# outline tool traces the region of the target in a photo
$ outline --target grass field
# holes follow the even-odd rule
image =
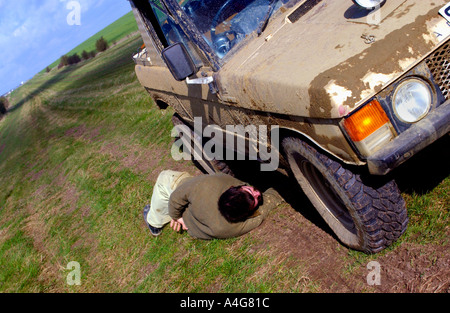
[[[110,46],[126,36],[138,31],[138,28],[133,14],[130,10],[130,12],[126,14],[117,20],[85,41],[81,44],[77,46],[70,51],[65,54],[68,55],[72,55],[76,53],[81,57],[81,53],[84,51],[90,52],[91,51],[96,51],[96,41],[102,37],[107,41]],[[60,58],[48,66],[51,68],[55,68],[60,62]],[[45,70],[41,71],[44,72]]]
[[[203,241],[193,239],[187,234],[178,234],[166,228],[159,238],[151,238],[141,216],[142,208],[149,202],[157,175],[164,169],[186,170],[196,175],[200,172],[187,161],[176,162],[170,157],[171,137],[171,109],[160,111],[150,100],[146,92],[136,80],[131,55],[143,42],[135,36],[123,41],[97,58],[37,76],[12,94],[10,111],[0,122],[0,292],[416,292],[447,292],[449,287],[449,215],[448,140],[439,142],[431,151],[420,155],[408,166],[398,171],[398,179],[408,205],[410,225],[406,234],[392,247],[372,257],[343,247],[310,209],[296,186],[287,180],[281,189],[292,195],[270,215],[261,227],[247,235],[236,239]],[[366,279],[368,272],[366,266],[373,259],[382,265],[382,286],[368,286]],[[72,261],[79,262],[81,273],[81,285],[67,284],[73,268],[67,265]]]

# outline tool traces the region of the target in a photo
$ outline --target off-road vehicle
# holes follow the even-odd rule
[[[267,127],[268,133],[263,145],[280,153],[280,167],[286,166],[320,214],[344,245],[370,253],[376,253],[390,245],[404,233],[408,220],[405,203],[395,182],[388,173],[449,132],[450,56],[450,5],[444,0],[185,0],[130,0],[145,46],[133,57],[136,63],[135,71],[140,82],[160,107],[174,107],[174,124],[189,126],[196,147],[203,148],[206,127],[214,125],[226,134],[230,125]],[[200,149],[201,163],[208,172],[227,170],[219,158],[211,160]],[[248,154],[256,147],[257,159],[268,161],[261,155],[262,145],[248,144],[252,136],[246,135],[247,144],[242,152]],[[209,138],[229,149],[235,148],[218,135]]]

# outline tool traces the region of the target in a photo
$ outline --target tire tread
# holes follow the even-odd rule
[[[355,173],[336,161],[327,156],[305,142],[296,138],[286,138],[283,142],[284,147],[287,145],[292,148],[301,146],[301,150],[306,150],[317,160],[324,166],[329,175],[335,179],[335,181],[351,202],[362,225],[362,229],[363,243],[360,249],[368,253],[376,253],[386,248],[398,239],[406,230],[408,222],[408,218],[404,199],[401,195],[396,183],[392,180],[380,185],[376,184],[372,187],[365,183],[359,173]]]

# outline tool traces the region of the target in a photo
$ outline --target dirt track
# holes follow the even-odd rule
[[[367,277],[371,270],[366,268],[370,260],[351,264],[347,249],[338,243],[331,233],[308,220],[288,206],[284,206],[265,221],[263,225],[250,235],[261,238],[262,246],[254,249],[271,247],[271,253],[278,254],[288,259],[292,266],[304,266],[307,271],[305,278],[321,282],[321,291],[326,292],[427,292],[450,292],[450,269],[449,244],[444,246],[431,244],[426,246],[410,243],[404,243],[392,250],[375,257],[381,268],[379,286],[368,286]]]

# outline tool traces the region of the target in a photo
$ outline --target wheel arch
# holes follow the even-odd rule
[[[290,137],[297,138],[307,143],[325,154],[330,157],[341,163],[345,163],[345,164],[357,166],[361,166],[367,164],[364,162],[351,162],[341,157],[329,150],[323,147],[321,144],[305,133],[293,128],[280,126],[276,126],[271,128],[270,135],[272,139],[278,136],[279,140],[279,145],[280,153],[284,158],[281,144],[284,139]]]

